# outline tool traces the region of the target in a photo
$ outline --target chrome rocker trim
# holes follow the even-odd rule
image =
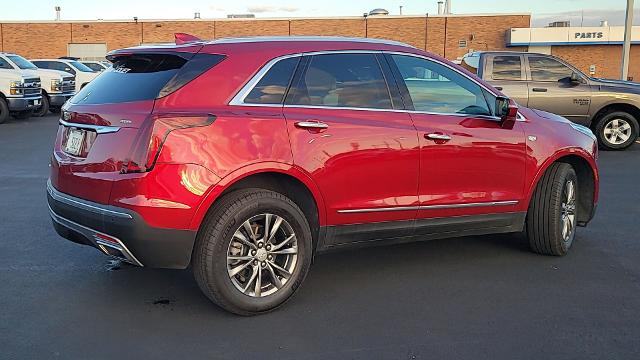
[[[517,205],[520,201],[513,200],[509,201],[486,202],[472,203],[449,204],[435,205],[429,205],[413,206],[397,207],[375,208],[349,209],[338,210],[337,213],[363,213],[376,212],[399,211],[424,210],[449,209],[468,208],[483,207],[506,206]]]

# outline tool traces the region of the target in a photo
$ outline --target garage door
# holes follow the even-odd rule
[[[75,44],[71,43],[73,44],[68,44],[68,56],[80,58],[82,60],[104,60],[107,52],[107,48],[106,44],[102,43],[98,43],[88,44],[85,43],[81,44]]]

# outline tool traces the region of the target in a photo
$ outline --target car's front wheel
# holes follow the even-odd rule
[[[193,269],[195,277],[201,289],[207,297],[226,310],[241,315],[252,315],[270,311],[281,305],[292,296],[304,279],[310,266],[312,254],[312,244],[310,228],[304,214],[295,203],[280,193],[261,189],[245,189],[229,193],[218,201],[205,220],[204,226],[199,233],[193,255]]]
[[[622,150],[627,148],[633,144],[637,139],[640,131],[638,121],[633,115],[623,111],[614,111],[607,113],[600,117],[595,128],[595,132],[599,143],[602,148],[610,150]]]
[[[578,179],[572,166],[566,163],[554,163],[547,170],[538,183],[531,200],[527,214],[525,231],[532,250],[539,254],[560,256],[566,254],[574,241],[578,216]]]

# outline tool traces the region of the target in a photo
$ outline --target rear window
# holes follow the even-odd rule
[[[221,55],[197,54],[191,60],[185,59],[184,55],[166,54],[135,54],[117,57],[113,60],[113,66],[107,69],[76,94],[70,102],[78,104],[94,104],[117,103],[150,100],[165,96],[178,89],[225,58]]]
[[[522,80],[522,75],[521,71],[522,69],[521,60],[520,56],[495,56],[493,59],[493,65],[492,80]]]

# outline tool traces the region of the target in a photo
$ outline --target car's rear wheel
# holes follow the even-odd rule
[[[7,102],[4,98],[0,97],[0,124],[5,122],[9,119],[10,113]]]
[[[232,192],[223,197],[209,213],[198,236],[193,256],[193,269],[195,277],[201,289],[207,297],[226,310],[241,315],[254,315],[275,309],[291,297],[305,278],[311,263],[312,243],[309,225],[303,213],[295,203],[280,193],[259,189],[245,189]]]
[[[639,127],[637,119],[629,113],[622,111],[615,111],[607,113],[600,117],[596,126],[595,131],[599,144],[603,149],[614,150],[622,150],[627,148],[633,144],[638,139],[639,131]]]
[[[536,186],[528,211],[525,230],[532,250],[539,254],[560,256],[566,254],[574,241],[578,215],[578,179],[572,166],[566,163],[554,163],[547,170]]]
[[[20,120],[29,118],[29,117],[33,116],[34,112],[33,110],[26,110],[22,111],[15,112],[11,115],[16,119],[20,119]]]
[[[38,117],[42,117],[48,114],[50,105],[48,96],[43,94],[41,102],[41,107],[34,111],[33,116]]]

